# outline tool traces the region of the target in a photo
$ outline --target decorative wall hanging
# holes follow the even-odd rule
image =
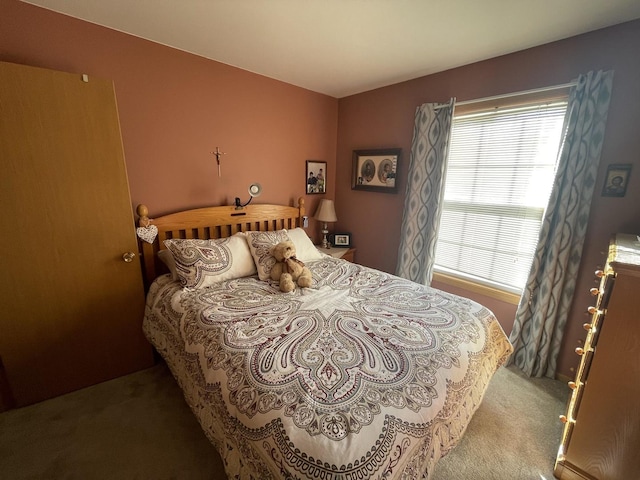
[[[136,229],[136,232],[139,238],[144,241],[151,244],[153,243],[158,233],[158,228],[154,225],[149,225],[147,226],[141,226]]]
[[[220,158],[221,156],[226,154],[226,152],[220,152],[218,147],[217,146],[215,152],[209,152],[216,157],[218,176],[221,177],[221,162]]]
[[[158,234],[158,230],[156,226],[151,224],[151,220],[148,216],[148,209],[144,206],[138,206],[138,213],[140,217],[139,222],[139,226],[136,230],[137,236],[142,240],[148,243],[152,244]]]
[[[322,194],[326,193],[326,178],[327,166],[326,162],[313,160],[306,160],[306,194]]]
[[[626,193],[628,183],[632,165],[630,164],[612,164],[608,166],[602,192],[602,196],[613,197],[624,197]]]
[[[391,149],[363,150],[353,150],[352,190],[364,190],[389,193],[397,193],[397,181],[398,169],[400,161],[401,149]]]

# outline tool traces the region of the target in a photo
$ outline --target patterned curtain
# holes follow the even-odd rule
[[[442,105],[430,104],[423,104],[416,109],[414,131],[411,151],[400,243],[398,255],[397,275],[421,284],[430,285],[432,277],[436,242],[441,214],[441,204],[444,193],[444,183],[454,104],[453,98],[449,104]]]
[[[508,362],[517,366],[530,376],[545,376],[553,378],[556,370],[556,361],[575,287],[600,158],[613,80],[613,71],[582,74],[570,93],[565,138],[561,148],[555,181],[542,225],[536,252],[525,290],[519,304],[510,340],[514,346],[514,352]]]

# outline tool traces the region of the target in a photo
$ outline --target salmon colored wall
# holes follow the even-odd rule
[[[13,0],[0,0],[0,60],[110,79],[114,81],[133,206],[145,202],[152,216],[187,208],[233,203],[235,196],[248,201],[247,187],[254,182],[262,183],[263,193],[255,202],[290,204],[305,194],[305,161],[309,159],[327,161],[328,194],[306,196],[307,213],[313,214],[320,198],[334,198],[334,189],[338,101],[333,98],[161,45]],[[210,154],[217,146],[227,154],[222,157],[222,176],[218,178],[214,157]],[[319,230],[312,220],[310,231],[313,235]]]
[[[602,265],[610,237],[614,232],[640,233],[640,137],[638,130],[640,119],[640,21],[635,21],[572,38],[341,99],[339,103],[338,158],[336,189],[337,229],[351,232],[358,262],[389,272],[395,272],[406,185],[407,169],[412,138],[415,107],[427,102],[444,102],[453,97],[461,101],[567,83],[582,73],[602,69],[615,71],[613,91],[600,167],[581,264],[579,278],[559,360],[559,373],[573,378],[579,358],[572,352],[586,338],[582,325],[589,318],[585,311],[592,301],[588,291],[594,284],[593,270]],[[399,182],[399,193],[394,195],[350,190],[350,181],[353,149],[400,147],[403,152]],[[613,163],[632,163],[633,167],[626,196],[622,198],[600,197],[606,166]],[[508,333],[511,329],[515,307],[500,302],[495,305],[501,323]],[[461,292],[471,298],[478,298],[472,292]]]
[[[308,213],[312,215],[320,198],[335,198],[338,220],[333,230],[351,232],[358,262],[389,272],[395,271],[415,107],[425,102],[445,101],[454,96],[460,101],[565,83],[588,70],[615,69],[614,88],[600,169],[578,283],[559,363],[559,372],[570,377],[578,361],[572,350],[585,339],[581,325],[588,318],[584,312],[591,299],[587,290],[594,285],[592,271],[602,263],[610,235],[615,232],[640,233],[640,135],[636,134],[640,119],[640,65],[640,21],[633,22],[342,99],[336,99],[13,0],[0,0],[0,60],[113,79],[115,85],[133,206],[146,202],[152,216],[185,208],[232,203],[235,195],[247,200],[246,187],[257,180],[265,188],[260,203],[291,203],[304,193],[305,159],[327,160],[328,194],[306,196]],[[351,154],[354,149],[402,147],[398,194],[351,191]],[[634,165],[626,198],[607,198],[599,196],[607,164],[628,162]],[[511,329],[515,307],[458,290],[493,309],[507,332]],[[222,159],[222,175],[220,179],[211,153],[218,145],[225,154]],[[311,221],[310,233],[314,239],[318,236],[317,224]]]

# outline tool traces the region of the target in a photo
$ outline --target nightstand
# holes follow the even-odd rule
[[[356,250],[355,248],[338,248],[334,247],[325,249],[319,246],[315,246],[319,251],[323,253],[331,256],[335,258],[340,258],[348,261],[353,263]]]

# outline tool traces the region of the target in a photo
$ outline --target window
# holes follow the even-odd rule
[[[525,285],[535,250],[544,213],[552,187],[567,105],[566,98],[537,104],[496,108],[468,113],[456,113],[453,120],[451,142],[446,175],[443,208],[435,256],[435,271],[520,295]]]

